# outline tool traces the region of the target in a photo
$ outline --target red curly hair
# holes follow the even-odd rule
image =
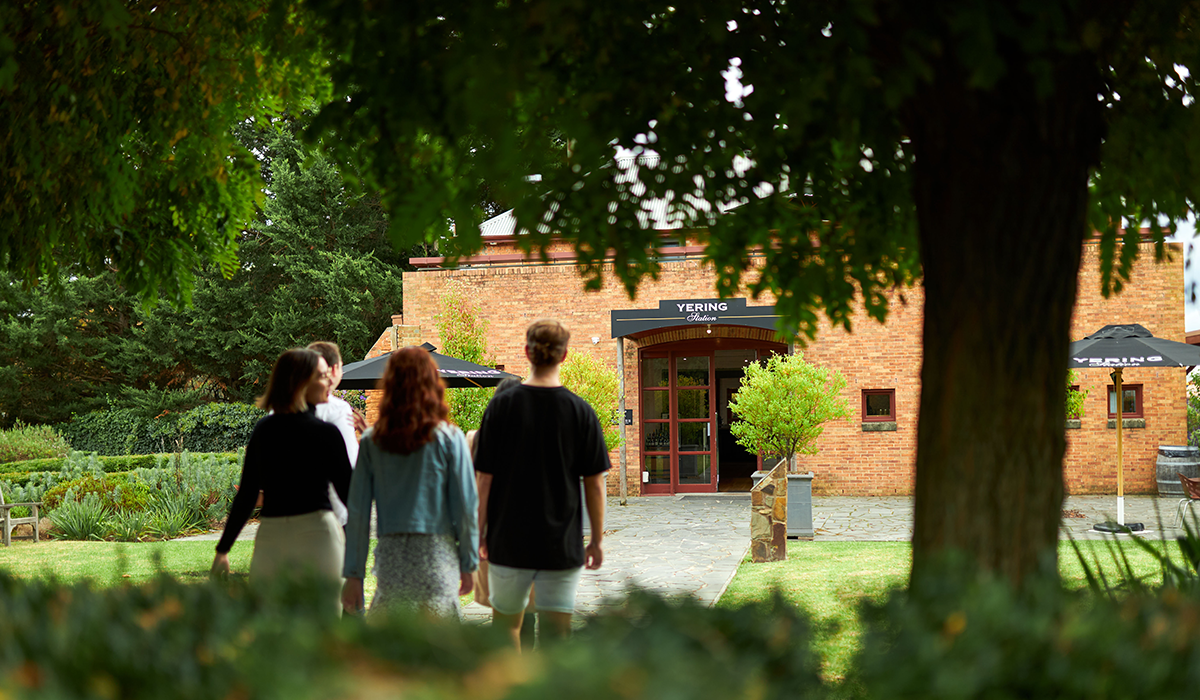
[[[382,392],[379,417],[375,424],[374,442],[385,450],[401,454],[409,454],[433,440],[433,434],[438,425],[449,417],[449,408],[445,396],[445,386],[439,375],[437,367],[429,352],[419,347],[409,346],[392,353],[378,387]]]

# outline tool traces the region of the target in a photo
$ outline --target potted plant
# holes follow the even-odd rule
[[[774,355],[764,362],[748,364],[739,389],[729,406],[736,417],[730,428],[737,442],[748,449],[764,454],[778,454],[788,460],[788,537],[813,537],[811,487],[812,473],[799,474],[796,454],[816,454],[818,450],[816,443],[827,422],[848,417],[848,405],[841,394],[847,383],[840,372],[805,362],[802,352],[791,355]],[[754,475],[761,479],[764,472]]]

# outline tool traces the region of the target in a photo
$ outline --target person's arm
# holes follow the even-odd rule
[[[328,462],[331,466],[330,481],[339,499],[344,503],[348,501],[352,472],[352,464],[339,434],[339,439],[335,442],[330,440]]]
[[[583,402],[582,429],[584,438],[581,442],[583,451],[577,464],[581,465],[585,504],[589,521],[591,536],[585,552],[585,564],[588,569],[599,569],[603,561],[603,552],[602,547],[604,514],[606,503],[606,473],[611,466],[603,435],[603,429],[593,409]]]
[[[486,540],[487,532],[487,508],[493,476],[491,474],[477,471],[476,476],[478,495],[478,521],[480,530],[479,543],[479,554],[481,560],[487,560],[488,556]]]
[[[213,564],[212,571],[217,574],[225,574],[229,572],[229,564],[227,555],[253,511],[259,493],[263,485],[261,477],[262,471],[260,455],[267,446],[263,446],[256,427],[247,446],[238,491],[233,500],[222,536],[216,547],[216,553]]]
[[[602,547],[604,514],[606,502],[606,484],[605,471],[584,478],[583,482],[585,502],[590,528],[591,536],[585,552],[585,564],[587,569],[599,569],[603,562],[603,552]]]
[[[446,466],[449,483],[449,502],[451,521],[455,524],[459,555],[460,573],[469,574],[477,569],[479,561],[478,545],[479,541],[478,510],[478,496],[474,476],[474,472],[469,456],[466,441],[459,429],[452,429],[446,441],[446,454],[449,462]]]
[[[374,466],[371,456],[372,451],[367,442],[371,436],[364,434],[360,446],[358,463],[351,478],[347,502],[348,517],[346,527],[346,543],[343,570],[344,583],[342,595],[343,609],[351,613],[356,613],[365,607],[363,584],[365,576],[365,566],[369,549],[370,519],[374,493]]]
[[[366,443],[372,438],[369,433],[363,436],[357,468],[353,471],[347,501],[348,519],[346,527],[346,544],[343,577],[363,579],[365,575],[365,566],[369,549],[370,520],[372,504],[374,499],[374,473],[376,466],[373,460],[373,448]]]

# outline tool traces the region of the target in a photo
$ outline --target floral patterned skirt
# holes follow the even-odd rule
[[[457,546],[452,536],[447,534],[439,535],[406,533],[380,536],[376,549],[373,572],[377,579],[377,588],[370,607],[370,615],[405,610],[419,611],[444,618],[460,619],[459,597],[460,573]]]

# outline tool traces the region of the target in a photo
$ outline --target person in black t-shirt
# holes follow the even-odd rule
[[[547,624],[541,631],[546,642],[569,636],[576,590],[583,568],[599,569],[603,560],[602,541],[605,498],[605,473],[610,466],[600,424],[591,406],[561,385],[558,368],[566,356],[569,333],[558,321],[541,320],[527,328],[525,353],[531,364],[531,376],[521,385],[493,399],[484,414],[478,436],[479,449],[475,466],[479,474],[481,557],[489,562],[489,592],[494,624],[509,631],[513,644],[520,650],[520,632],[532,585],[537,585],[537,611]],[[592,538],[584,548],[581,500],[585,500]]]

